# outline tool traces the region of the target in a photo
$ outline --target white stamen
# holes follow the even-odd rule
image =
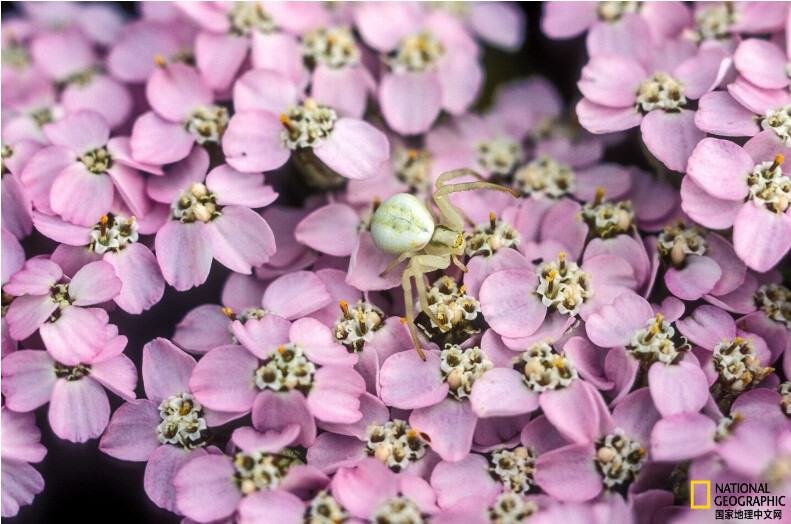
[[[624,431],[619,428],[612,433],[597,442],[597,454],[594,460],[596,467],[602,475],[604,485],[608,488],[612,488],[627,485],[634,481],[639,473],[646,458],[646,451],[639,442],[626,437]]]
[[[572,362],[564,355],[557,353],[549,343],[541,342],[532,345],[522,353],[514,367],[523,374],[523,379],[528,388],[538,393],[550,390],[565,388],[571,385],[574,380],[578,378],[578,373]]]
[[[332,68],[338,68],[354,66],[359,62],[361,54],[350,28],[343,26],[337,26],[328,28],[320,28],[305,33],[301,38],[301,45],[302,55],[316,64],[324,64]]]
[[[383,425],[376,423],[369,425],[366,429],[364,439],[366,443],[366,454],[374,456],[386,464],[395,472],[401,471],[409,465],[423,457],[426,451],[426,444],[417,431],[413,430],[406,422],[397,419],[387,422]]]
[[[204,144],[207,142],[219,143],[223,135],[227,128],[229,117],[228,110],[224,107],[215,105],[208,107],[197,107],[184,124],[186,130],[194,135],[197,143]]]
[[[769,319],[785,325],[787,329],[791,330],[791,290],[783,285],[777,284],[765,284],[760,286],[754,295],[754,300],[757,308],[765,313]]]
[[[493,364],[486,354],[477,346],[463,350],[457,345],[448,345],[441,353],[441,369],[443,376],[443,380],[449,384],[449,395],[454,398],[461,399],[468,397],[474,382],[486,371],[492,368]]]
[[[479,168],[492,174],[507,175],[511,173],[523,160],[523,152],[521,147],[516,141],[506,136],[500,135],[491,139],[479,141],[474,146],[477,153],[477,161]]]
[[[303,348],[293,343],[288,343],[271,352],[269,360],[255,371],[254,383],[261,390],[270,389],[274,391],[287,391],[292,389],[309,390],[313,384],[313,377],[317,369],[316,365],[305,357]]]
[[[336,112],[327,106],[315,103],[312,99],[308,99],[300,105],[290,107],[286,114],[281,115],[280,120],[284,127],[281,133],[281,140],[282,146],[293,150],[319,146],[331,133],[338,117]]]
[[[207,434],[208,428],[205,420],[202,416],[202,407],[191,394],[181,393],[176,395],[172,395],[163,400],[159,406],[159,411],[162,421],[156,429],[157,438],[161,443],[177,445],[185,449],[191,449],[205,446],[207,442]]]
[[[398,48],[386,56],[384,60],[393,72],[400,74],[410,72],[419,72],[434,69],[438,61],[445,53],[444,47],[434,34],[426,30],[414,35],[405,37],[400,43]]]
[[[558,199],[572,193],[576,186],[576,175],[570,167],[545,156],[519,168],[514,175],[514,186],[525,195],[531,195],[553,199]]]
[[[565,254],[561,253],[556,261],[542,264],[539,268],[538,274],[539,284],[535,291],[541,298],[542,302],[546,307],[555,309],[561,313],[576,316],[584,302],[594,294],[590,275],[581,270],[575,262],[569,262],[565,260]]]
[[[684,86],[679,82],[664,72],[655,72],[652,76],[643,81],[638,88],[637,99],[637,107],[646,113],[655,109],[660,109],[666,111],[677,111],[686,106],[687,100],[684,94]]]
[[[503,485],[505,490],[520,494],[526,494],[534,484],[532,475],[534,470],[535,456],[530,450],[521,446],[512,450],[502,449],[493,451],[489,460],[490,464],[489,470]]]

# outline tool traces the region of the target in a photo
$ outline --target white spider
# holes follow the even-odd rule
[[[459,258],[464,255],[466,244],[463,214],[448,200],[448,194],[479,189],[489,189],[510,193],[516,197],[520,196],[513,189],[485,181],[480,175],[469,169],[460,169],[444,173],[438,177],[433,199],[440,212],[438,225],[429,209],[419,199],[408,193],[397,194],[384,201],[375,211],[371,224],[371,232],[374,243],[383,252],[399,256],[380,275],[385,276],[398,264],[409,258],[409,262],[402,274],[402,286],[405,297],[406,319],[415,347],[421,358],[425,361],[425,355],[420,347],[414,322],[415,318],[412,294],[411,278],[415,279],[421,309],[437,325],[447,331],[446,323],[437,318],[429,308],[423,275],[432,271],[447,269],[452,262],[463,271],[468,270]],[[446,182],[464,176],[474,176],[478,181],[445,185]]]

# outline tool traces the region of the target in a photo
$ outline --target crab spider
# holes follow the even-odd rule
[[[437,178],[433,200],[440,212],[439,223],[435,221],[433,214],[419,199],[408,193],[397,194],[384,201],[375,211],[371,224],[371,232],[374,243],[382,252],[399,256],[379,275],[384,276],[403,261],[409,259],[409,263],[403,272],[401,280],[405,298],[406,317],[403,321],[407,322],[414,345],[421,359],[425,360],[425,355],[420,346],[416,329],[411,279],[414,278],[421,310],[442,330],[448,329],[429,308],[423,274],[448,268],[452,262],[463,271],[467,270],[460,258],[465,253],[466,241],[464,230],[464,221],[461,211],[449,201],[448,194],[479,189],[488,189],[510,193],[517,198],[519,194],[513,189],[485,181],[481,176],[469,169],[459,169],[444,173]],[[464,176],[474,176],[478,181],[446,185],[446,182]]]

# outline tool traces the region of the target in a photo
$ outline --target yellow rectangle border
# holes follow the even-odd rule
[[[690,481],[690,509],[710,509],[711,495],[711,481]],[[697,484],[702,484],[706,486],[706,505],[694,505],[695,494],[695,490],[694,486]]]

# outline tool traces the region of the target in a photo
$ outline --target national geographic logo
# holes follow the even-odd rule
[[[690,509],[711,509],[712,501],[715,508],[715,520],[741,519],[748,520],[783,520],[783,509],[786,504],[786,495],[776,496],[772,495],[766,483],[714,483],[714,494],[712,498],[712,481],[690,481]]]

